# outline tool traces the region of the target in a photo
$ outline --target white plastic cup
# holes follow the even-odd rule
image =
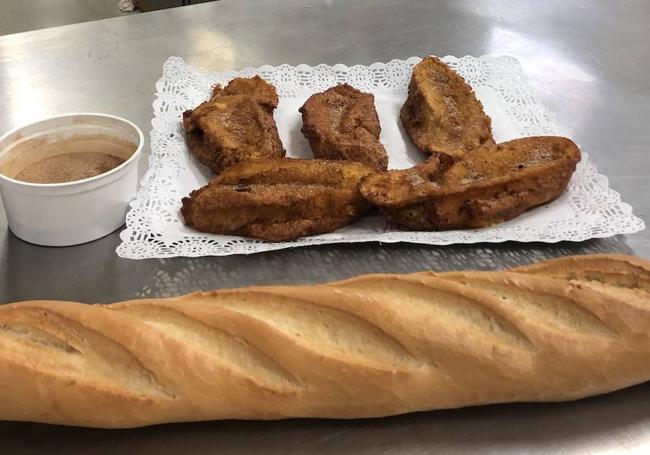
[[[115,168],[93,177],[69,182],[48,184],[23,182],[0,173],[0,190],[10,230],[18,237],[33,244],[49,246],[65,246],[85,243],[107,235],[123,225],[129,201],[136,196],[138,175],[137,165],[144,142],[142,131],[132,122],[116,116],[92,113],[79,113],[53,117],[12,130],[0,138],[0,161],[24,141],[41,140],[49,142],[73,137],[102,135],[133,143],[137,148],[127,160]]]

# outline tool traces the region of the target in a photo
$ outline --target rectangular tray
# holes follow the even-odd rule
[[[243,237],[200,233],[184,226],[179,210],[182,198],[209,181],[212,174],[189,153],[182,130],[181,113],[207,99],[215,83],[224,84],[234,77],[249,77],[257,74],[276,86],[281,101],[274,114],[281,139],[290,157],[313,158],[309,145],[300,132],[302,122],[298,109],[310,95],[345,81],[361,90],[373,93],[382,128],[381,140],[389,154],[389,168],[398,169],[411,167],[424,159],[424,155],[413,146],[403,130],[399,118],[399,110],[406,98],[412,67],[421,60],[417,57],[366,66],[324,65],[270,66],[220,73],[204,74],[177,57],[170,57],[164,64],[162,78],[157,82],[149,167],[126,219],[126,228],[120,235],[122,242],[117,249],[118,256],[135,259],[181,256],[220,256],[234,254],[247,254],[293,247],[333,243],[378,241],[387,243],[404,242],[438,245],[515,241],[528,242],[582,241],[587,239],[637,232],[645,228],[643,221],[633,215],[631,207],[620,200],[620,195],[608,187],[608,180],[598,173],[585,152],[566,192],[553,202],[536,208],[510,221],[484,229],[426,232],[401,231],[387,226],[379,214],[366,216],[354,223],[331,233],[301,238],[295,241],[271,243]],[[455,57],[447,56],[442,59],[454,68],[472,86],[492,121],[494,137],[497,142],[525,136],[560,134],[560,129],[526,83],[519,63],[510,56]]]

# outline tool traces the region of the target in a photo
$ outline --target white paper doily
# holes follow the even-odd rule
[[[398,112],[405,99],[412,68],[421,59],[413,58],[363,66],[328,65],[268,66],[240,71],[204,74],[177,57],[171,57],[164,64],[162,78],[157,82],[152,125],[149,169],[126,217],[126,228],[120,235],[122,242],[117,249],[118,256],[135,259],[181,256],[215,256],[253,253],[292,247],[332,243],[377,241],[389,243],[404,242],[438,245],[465,243],[518,241],[523,242],[581,241],[592,238],[637,232],[645,228],[643,221],[632,215],[631,206],[620,201],[620,195],[608,187],[608,180],[599,174],[585,152],[567,191],[560,198],[508,222],[486,229],[437,232],[409,232],[388,228],[379,215],[365,217],[351,225],[331,233],[303,238],[290,242],[270,243],[242,237],[198,233],[184,226],[179,212],[181,198],[208,182],[212,175],[188,153],[182,130],[181,113],[207,99],[214,83],[225,83],[237,76],[247,77],[258,74],[276,86],[281,101],[274,115],[281,138],[289,156],[312,157],[309,146],[300,133],[301,119],[298,109],[310,94],[344,82],[374,94],[382,128],[381,139],[390,155],[389,168],[407,168],[422,160],[424,156],[414,148],[401,129]],[[558,128],[526,83],[519,64],[514,58],[505,56],[449,57],[444,58],[474,89],[492,120],[495,139],[501,141],[523,136],[560,134]]]

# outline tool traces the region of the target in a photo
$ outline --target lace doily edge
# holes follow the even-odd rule
[[[617,207],[626,214],[628,228],[619,228],[615,231],[598,233],[592,232],[570,238],[557,238],[551,239],[534,237],[524,238],[509,237],[451,240],[441,240],[431,243],[398,238],[386,239],[379,239],[371,235],[357,238],[353,237],[334,239],[316,239],[312,242],[307,238],[301,239],[300,243],[256,243],[256,247],[248,251],[211,251],[208,255],[205,251],[189,252],[163,252],[151,247],[153,242],[141,242],[146,253],[137,256],[126,254],[126,246],[136,244],[129,238],[132,231],[127,219],[127,225],[120,233],[121,242],[116,251],[119,257],[133,259],[182,257],[225,256],[239,254],[246,255],[269,251],[307,246],[347,243],[405,243],[438,246],[485,243],[492,244],[513,241],[520,243],[530,243],[535,242],[550,244],[568,241],[577,243],[592,239],[612,237],[618,235],[626,235],[640,232],[646,228],[645,222],[634,215],[632,206],[622,201],[619,193],[610,187],[606,176],[597,172],[597,167],[593,162],[589,162],[594,168],[593,181],[618,201]],[[514,57],[502,54],[486,54],[478,57],[468,55],[460,57],[448,55],[440,58],[446,61],[457,61],[470,58],[481,60],[496,59],[508,60],[517,69],[515,76],[519,78],[529,90],[532,104],[543,112],[548,123],[557,130],[561,130],[554,114],[543,105],[537,93],[529,87],[520,62]],[[309,71],[315,68],[328,68],[334,71],[348,71],[356,66],[374,68],[388,65],[392,62],[418,63],[422,57],[410,57],[406,59],[394,59],[387,62],[375,62],[368,65],[347,65],[339,63],[333,65],[321,64],[313,66],[302,64],[292,66],[299,70]],[[156,83],[156,95],[152,105],[154,116],[151,121],[150,139],[156,129],[155,122],[160,119],[154,106],[162,93],[160,88],[167,78],[166,67],[175,61],[179,61],[191,72],[202,73],[197,67],[186,62],[182,57],[170,56],[163,64],[163,73]],[[153,179],[157,170],[155,153],[152,149],[148,159],[148,167],[139,184],[137,196],[130,204],[130,210],[137,210],[136,206],[141,193],[148,193],[150,180]],[[205,73],[205,77],[214,77],[217,73],[230,78],[243,73],[256,73],[274,71],[283,65],[263,65],[259,67],[249,67],[239,70]],[[586,164],[589,156],[584,152]]]

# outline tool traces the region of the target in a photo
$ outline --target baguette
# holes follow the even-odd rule
[[[74,302],[32,301],[0,305],[0,419],[107,428],[135,427],[161,423],[221,419],[276,419],[296,417],[350,418],[378,417],[410,412],[497,403],[575,400],[644,382],[650,378],[650,262],[617,254],[567,258],[504,272],[465,272],[368,275],[323,285],[254,287],[193,294],[177,298],[134,300],[107,305],[87,305]]]

